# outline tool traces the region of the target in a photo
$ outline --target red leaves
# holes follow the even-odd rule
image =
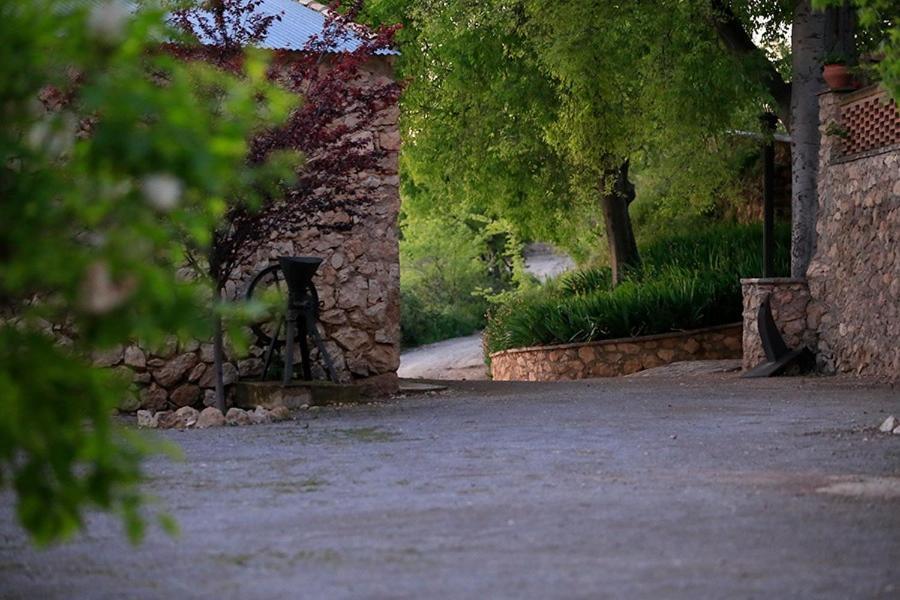
[[[263,163],[271,153],[281,150],[299,151],[306,159],[297,169],[297,182],[279,198],[273,198],[257,212],[248,211],[238,203],[230,210],[227,224],[216,233],[209,267],[214,278],[222,284],[241,260],[254,252],[273,230],[307,227],[330,230],[347,229],[364,213],[369,192],[362,183],[368,178],[383,176],[386,152],[378,144],[378,120],[398,102],[401,86],[391,78],[389,66],[396,26],[371,30],[353,22],[362,2],[355,2],[342,15],[336,2],[325,12],[323,31],[307,40],[301,51],[277,50],[269,74],[272,80],[303,97],[303,101],[284,124],[261,132],[250,142],[249,162]],[[213,0],[206,9],[188,9],[177,12],[172,21],[202,41],[205,48],[182,49],[185,57],[199,58],[233,71],[241,48],[261,41],[276,17],[259,14],[260,0]],[[347,215],[340,219],[322,218],[323,213]]]

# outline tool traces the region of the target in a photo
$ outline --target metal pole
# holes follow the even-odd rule
[[[292,384],[293,377],[294,345],[295,341],[296,323],[297,316],[296,311],[292,308],[288,309],[286,328],[286,338],[284,354],[283,385],[287,386]]]
[[[765,113],[760,118],[762,124],[763,132],[766,137],[763,148],[763,158],[764,168],[763,185],[764,189],[763,200],[763,221],[764,225],[763,240],[763,277],[768,278],[774,277],[774,180],[775,172],[774,151],[775,153],[773,136],[777,122],[777,116],[771,113]]]

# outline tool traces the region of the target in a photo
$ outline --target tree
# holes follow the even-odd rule
[[[557,212],[591,204],[571,199],[585,193],[601,198],[611,262],[633,262],[627,206],[629,185],[621,178],[627,161],[640,165],[649,159],[679,162],[678,153],[701,154],[709,142],[729,130],[754,128],[755,113],[773,109],[793,138],[793,275],[802,278],[814,250],[818,151],[818,106],[826,15],[812,7],[811,0],[694,0],[679,3],[661,2],[526,1],[473,3],[436,1],[408,5],[401,0],[380,0],[372,18],[400,12],[407,15],[405,68],[415,81],[404,105],[410,134],[403,159],[408,180],[407,194],[443,195],[456,202],[475,201],[524,225],[527,234],[555,226],[569,236]],[[859,0],[866,20],[892,32],[881,71],[896,82],[896,4],[886,0]],[[522,194],[510,180],[523,180],[531,190]],[[568,190],[560,189],[559,181],[569,181]],[[624,192],[607,198],[607,190]],[[790,27],[791,43],[783,44]]]
[[[853,41],[865,41],[868,49],[879,55],[881,59],[878,65],[878,71],[884,84],[895,100],[900,100],[900,4],[892,0],[814,0],[814,6],[821,8],[855,7],[858,15],[858,22],[865,37],[859,36]]]
[[[697,3],[535,2],[430,2],[401,5],[387,0],[374,3],[373,18],[406,16],[402,70],[412,81],[403,103],[407,135],[402,162],[406,176],[404,192],[405,211],[447,203],[508,218],[520,226],[524,237],[548,237],[583,258],[604,232],[617,280],[639,264],[628,208],[634,196],[629,167],[648,160],[681,160],[680,154],[663,148],[703,152],[710,139],[740,121],[758,91],[720,50],[715,33],[697,15]],[[714,97],[696,91],[714,86],[725,90]]]
[[[278,106],[267,101],[274,92],[263,76],[265,65],[252,67],[242,81],[200,64],[186,64],[158,51],[156,40],[171,37],[160,12],[147,9],[132,15],[119,3],[34,1],[0,3],[0,72],[0,104],[4,115],[0,133],[0,195],[0,358],[0,484],[16,491],[19,520],[39,543],[57,540],[79,529],[88,506],[119,512],[132,539],[140,537],[145,520],[139,488],[142,458],[149,446],[110,421],[112,409],[135,394],[127,374],[101,368],[104,352],[136,340],[159,346],[173,333],[184,339],[203,336],[210,326],[207,289],[178,277],[185,240],[197,247],[209,246],[213,225],[223,216],[226,199],[245,187],[261,187],[267,174],[246,161],[249,134],[267,123],[259,114],[279,117]],[[260,57],[250,55],[247,62],[260,65]]]

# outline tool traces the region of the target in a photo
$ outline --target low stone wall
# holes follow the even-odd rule
[[[814,349],[816,344],[815,332],[818,326],[817,314],[807,311],[810,297],[806,280],[786,278],[753,278],[741,280],[743,296],[743,370],[750,370],[765,361],[765,356],[758,331],[757,317],[760,304],[767,295],[771,295],[770,304],[775,322],[783,336],[788,347],[792,349],[803,347]]]
[[[740,358],[742,345],[741,323],[690,331],[610,340],[578,344],[570,344],[513,349],[491,354],[491,372],[494,380],[511,381],[553,381],[624,375],[678,361]]]

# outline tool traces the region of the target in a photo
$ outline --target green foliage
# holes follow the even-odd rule
[[[404,148],[402,162],[404,204],[417,213],[439,206],[453,206],[465,211],[508,220],[522,238],[551,241],[581,261],[596,256],[604,228],[597,200],[604,187],[605,170],[629,157],[636,171],[652,167],[665,172],[665,181],[677,189],[668,198],[686,198],[680,192],[704,176],[707,190],[720,187],[724,169],[709,169],[702,159],[714,142],[727,147],[728,140],[719,138],[727,128],[756,128],[756,115],[765,96],[720,45],[709,22],[710,3],[697,0],[686,2],[614,3],[595,1],[540,2],[531,0],[472,2],[436,0],[369,0],[368,16],[382,22],[402,21],[400,70],[410,81],[403,103]]]
[[[109,415],[132,391],[123,376],[92,367],[93,354],[136,340],[160,345],[169,334],[204,338],[210,330],[209,287],[178,276],[186,247],[206,248],[213,227],[234,195],[252,203],[245,189],[263,189],[272,172],[250,168],[245,162],[248,134],[265,123],[259,115],[284,116],[287,100],[265,82],[265,66],[258,57],[248,57],[246,77],[241,81],[199,64],[186,64],[159,50],[158,40],[173,39],[159,12],[144,10],[132,16],[118,3],[32,1],[0,3],[0,110],[3,116],[0,134],[0,309],[0,485],[15,489],[20,520],[37,542],[46,543],[68,537],[82,525],[84,512],[90,506],[121,513],[130,538],[139,539],[146,516],[139,491],[140,460],[149,445],[115,426]]]
[[[900,4],[895,0],[852,0],[851,4],[856,7],[863,32],[869,34],[871,49],[878,53],[882,53],[883,57],[878,66],[878,71],[884,84],[894,99],[900,101]],[[822,8],[829,6],[841,6],[845,0],[812,0],[815,7]]]
[[[470,334],[484,326],[488,302],[486,298],[514,285],[514,279],[521,270],[520,248],[516,239],[502,222],[492,222],[472,216],[465,218],[447,215],[441,217],[405,218],[402,228],[401,252],[402,342],[404,346],[414,346]]]
[[[739,278],[759,275],[761,271],[761,228],[757,226],[717,225],[704,230],[663,237],[642,247],[643,271],[615,288],[610,288],[608,270],[604,268],[568,274],[541,287],[510,295],[492,307],[486,332],[489,351],[493,352],[515,347],[589,341],[677,331],[740,321],[742,306]],[[778,228],[777,272],[786,273],[789,268],[789,228],[784,224]]]

